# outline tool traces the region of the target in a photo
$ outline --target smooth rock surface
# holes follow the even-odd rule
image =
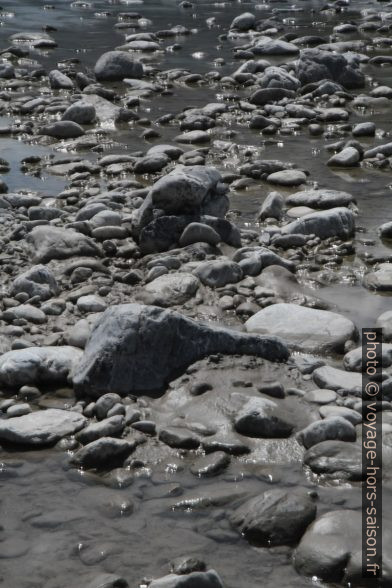
[[[73,434],[82,429],[87,421],[85,417],[75,412],[57,409],[48,409],[13,418],[5,421],[0,420],[0,440],[8,441],[16,444],[37,446],[53,444],[63,437]]]
[[[283,304],[273,305],[261,310],[246,321],[245,326],[247,332],[268,335],[273,334],[281,338],[293,349],[306,352],[327,353],[331,351],[343,352],[345,342],[356,336],[356,328],[350,320],[336,313],[304,307],[293,304]]]
[[[95,65],[94,70],[95,75],[98,81],[104,81],[109,82],[120,81],[126,78],[133,78],[140,79],[143,75],[143,67],[141,63],[133,59],[132,55],[124,51],[110,51],[103,54],[98,60]]]
[[[354,215],[349,209],[339,207],[319,212],[315,212],[304,216],[299,219],[284,226],[282,232],[285,233],[296,233],[308,235],[313,234],[321,239],[325,239],[331,237],[337,237],[344,240],[351,238],[355,232],[355,226]]]
[[[8,352],[0,356],[0,381],[4,386],[15,387],[42,382],[53,383],[66,383],[68,377],[74,366],[80,359],[82,355],[81,350],[75,347],[67,346],[61,346],[57,347],[30,347],[26,349],[14,350]]]

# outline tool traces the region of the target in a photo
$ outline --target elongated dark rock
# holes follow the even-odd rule
[[[289,355],[287,347],[277,338],[246,334],[232,330],[200,323],[186,317],[177,312],[156,307],[136,304],[125,304],[112,307],[105,311],[94,327],[81,361],[74,370],[73,379],[75,389],[79,395],[98,397],[107,392],[116,392],[122,395],[139,393],[159,390],[172,378],[179,375],[192,363],[209,355],[219,353],[230,355],[238,354],[256,356],[275,361],[285,361]]]

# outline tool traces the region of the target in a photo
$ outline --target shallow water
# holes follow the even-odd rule
[[[64,453],[50,451],[16,452],[6,457],[0,471],[3,531],[0,543],[1,574],[0,585],[6,588],[62,588],[84,584],[99,571],[115,572],[127,578],[131,586],[142,586],[142,578],[163,575],[168,572],[167,562],[178,555],[189,554],[204,559],[219,572],[227,588],[279,587],[283,588],[322,585],[297,575],[290,562],[291,548],[262,549],[251,547],[231,529],[219,507],[204,511],[176,512],[172,508],[179,486],[185,494],[210,486],[218,487],[229,493],[263,491],[267,486],[265,469],[260,468],[260,475],[251,475],[243,462],[213,480],[199,481],[175,464],[170,470],[165,459],[151,477],[143,469],[130,487],[114,489],[95,482],[88,476],[66,468]],[[317,33],[328,36],[336,23],[356,18],[361,8],[382,7],[378,2],[357,0],[340,15],[318,11],[325,1],[271,2],[194,2],[193,9],[181,9],[175,1],[95,1],[81,8],[65,0],[51,0],[52,9],[44,8],[48,0],[3,0],[0,32],[1,46],[6,48],[9,35],[23,30],[38,31],[45,24],[59,28],[53,35],[59,44],[57,50],[37,52],[37,59],[49,70],[65,59],[78,58],[91,68],[100,54],[122,43],[124,33],[113,28],[119,12],[135,11],[153,22],[145,29],[152,32],[179,24],[198,30],[197,34],[179,38],[183,50],[145,58],[162,69],[183,68],[202,73],[214,70],[214,59],[223,58],[225,62],[218,70],[227,75],[240,65],[232,55],[233,42],[217,40],[236,15],[247,10],[266,17],[282,13],[301,35]],[[392,184],[390,173],[364,169],[335,172],[324,165],[330,155],[323,149],[328,142],[325,138],[309,138],[307,132],[267,140],[257,132],[233,125],[230,129],[238,132],[235,143],[255,146],[265,158],[288,160],[311,171],[310,179],[320,186],[355,193],[359,208],[357,224],[366,228],[366,233],[357,233],[357,257],[345,261],[358,277],[357,284],[338,283],[319,288],[316,294],[355,322],[358,328],[373,325],[377,316],[391,307],[390,298],[372,293],[361,286],[360,279],[365,267],[358,254],[365,249],[379,255],[391,255],[388,245],[367,246],[360,243],[361,238],[375,238],[378,225],[390,219]],[[50,149],[24,145],[21,141],[0,138],[0,155],[10,161],[12,168],[6,179],[11,191],[23,189],[42,192],[49,196],[61,191],[65,182],[55,176],[29,177],[19,171],[19,161],[32,152],[47,155]],[[139,110],[153,120],[164,114],[222,99],[214,86],[173,88],[173,95],[145,101]],[[241,211],[240,222],[252,225],[255,214],[270,186],[261,186],[232,194],[232,207]],[[320,488],[320,512],[333,504],[359,509],[361,496],[359,487],[343,487],[341,503],[327,486]],[[306,482],[301,463],[294,460],[280,468],[281,483],[288,486]],[[122,145],[112,151],[145,149],[147,144],[137,137],[140,129],[119,132],[114,138]],[[392,125],[389,108],[376,113],[359,113],[349,121],[373,120],[389,133]],[[392,69],[367,66],[364,71],[386,85],[392,85]],[[160,128],[160,143],[169,142],[178,131],[170,126]],[[228,140],[224,128],[217,127],[214,139]],[[216,24],[210,28],[205,20],[215,16]],[[235,170],[236,161],[234,157],[225,167]],[[126,500],[133,501],[133,513],[129,512]],[[115,500],[116,508],[106,505]],[[385,143],[388,137],[377,139]]]

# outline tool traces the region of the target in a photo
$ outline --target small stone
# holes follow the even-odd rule
[[[121,402],[121,398],[118,394],[114,393],[108,393],[103,395],[96,401],[94,410],[98,420],[102,420],[106,418],[108,413],[111,408],[117,404]]]
[[[215,570],[209,570],[205,572],[195,572],[184,575],[171,574],[158,579],[154,580],[149,584],[149,588],[223,588],[223,583]]]
[[[88,296],[83,296],[78,299],[76,304],[77,304],[78,309],[84,312],[102,312],[108,307],[104,299],[96,295],[86,295]]]
[[[266,382],[259,386],[257,388],[260,393],[276,398],[285,398],[285,391],[283,385],[278,381],[273,382]]]
[[[72,464],[78,467],[82,467],[87,469],[104,467],[110,465],[112,469],[117,464],[122,464],[127,457],[135,450],[135,444],[126,440],[109,437],[102,437],[84,446],[74,454],[70,460]]]
[[[189,224],[184,230],[179,240],[180,247],[185,247],[192,244],[200,242],[208,243],[213,246],[217,245],[221,240],[219,234],[211,227],[202,223],[195,222]]]
[[[298,186],[306,182],[307,177],[305,173],[301,171],[297,170],[292,170],[288,169],[273,173],[268,176],[266,181],[270,183],[289,187],[294,186]]]
[[[18,417],[29,414],[33,411],[32,410],[29,404],[25,403],[21,404],[15,404],[7,409],[7,418],[13,418]]]
[[[310,402],[321,405],[328,404],[335,401],[337,397],[336,391],[325,389],[317,389],[310,391],[306,392],[303,398],[307,401]]]
[[[290,436],[293,429],[293,425],[282,418],[279,414],[279,406],[274,402],[267,399],[254,397],[248,400],[236,416],[234,424],[236,431],[241,434],[246,436],[260,438],[284,438]]]
[[[40,134],[45,135],[59,139],[69,139],[76,138],[80,137],[85,134],[83,128],[78,124],[72,121],[60,121],[49,123],[40,129]]]

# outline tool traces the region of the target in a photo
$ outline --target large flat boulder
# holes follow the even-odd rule
[[[291,349],[307,352],[326,353],[333,351],[342,353],[346,341],[356,338],[356,329],[354,324],[348,319],[339,314],[333,312],[309,308],[292,304],[281,303],[264,308],[248,319],[244,326],[248,333],[259,333],[265,335],[275,335],[283,339]]]
[[[294,564],[297,571],[306,576],[316,577],[328,582],[341,582],[348,562],[352,554],[356,552],[361,552],[361,511],[347,510],[336,510],[324,514],[312,523],[302,538],[294,556]]]
[[[163,210],[168,215],[205,214],[224,218],[229,206],[227,195],[227,186],[223,185],[220,173],[212,167],[198,166],[178,166],[168,174],[159,179],[152,187],[139,212],[138,217],[140,227],[144,226],[153,219],[152,214],[153,209]]]
[[[262,397],[250,398],[242,407],[235,417],[234,424],[235,430],[242,435],[257,438],[284,438],[290,436],[293,429],[294,425],[281,410],[281,407],[273,400]]]
[[[283,227],[282,234],[301,234],[308,235],[313,234],[322,239],[326,239],[332,237],[337,237],[344,240],[351,238],[355,232],[355,222],[353,213],[349,209],[342,207],[339,207],[307,214]]]
[[[46,383],[66,383],[69,375],[74,365],[78,363],[82,355],[82,351],[76,347],[68,346],[48,347],[33,347],[17,350],[12,350],[0,356],[0,384],[13,388],[25,385],[37,384],[41,382]]]
[[[73,434],[82,429],[87,422],[87,418],[76,412],[58,409],[48,409],[5,420],[0,420],[0,440],[11,442],[16,444],[37,446],[54,444],[63,437],[69,435]]]
[[[286,200],[286,204],[290,206],[307,206],[311,208],[322,209],[330,209],[330,208],[346,206],[355,200],[351,194],[342,191],[325,189],[310,189],[312,190],[300,191],[289,196]]]
[[[45,263],[53,259],[64,259],[75,256],[101,256],[101,251],[97,244],[90,238],[74,230],[46,225],[42,225],[34,228],[28,236],[26,240],[34,257],[35,261]]]
[[[235,283],[241,280],[243,276],[243,272],[239,264],[228,260],[212,260],[208,261],[202,262],[195,271],[195,273],[199,278],[203,284],[215,288],[224,286],[228,284]]]
[[[108,392],[116,392],[123,395],[160,390],[171,378],[180,375],[191,363],[215,353],[252,355],[275,361],[285,361],[289,355],[287,347],[277,338],[246,334],[228,329],[216,327],[194,321],[174,311],[137,304],[122,304],[107,309],[95,324],[81,360],[74,370],[73,379],[76,392],[83,395],[98,397]]]

